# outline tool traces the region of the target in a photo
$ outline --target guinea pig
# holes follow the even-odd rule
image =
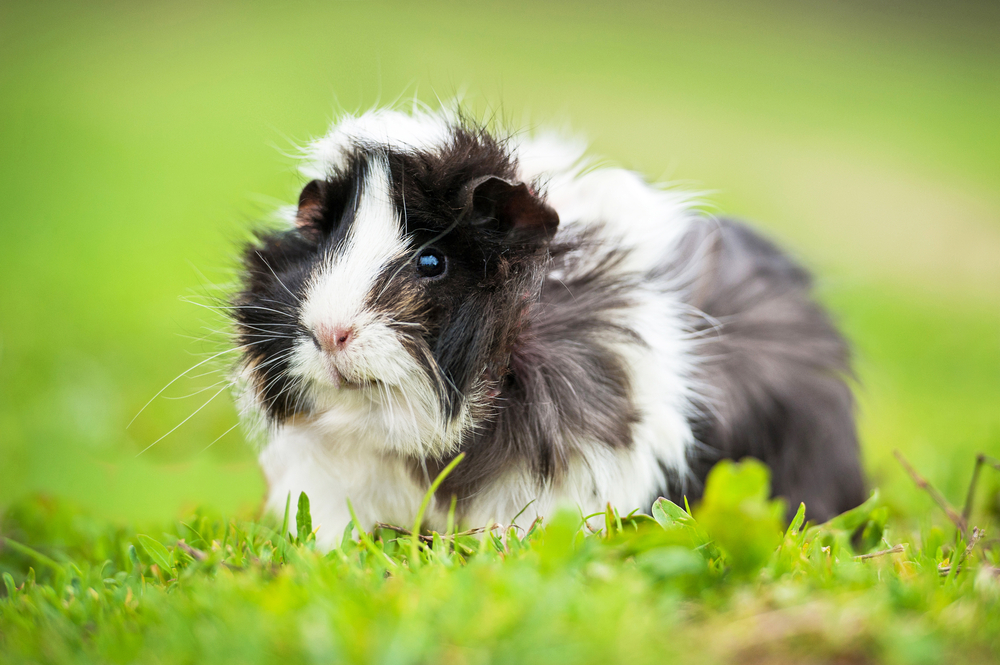
[[[320,546],[334,547],[350,520],[348,498],[364,528],[379,522],[410,525],[434,477],[461,452],[466,455],[439,487],[424,519],[429,528],[443,529],[454,496],[458,521],[475,526],[533,520],[569,503],[588,515],[613,505],[623,514],[649,510],[656,497],[697,499],[710,466],[722,458],[756,457],[771,467],[773,491],[818,522],[856,505],[866,498],[853,413],[848,346],[810,292],[810,277],[802,267],[744,224],[698,213],[694,195],[651,185],[627,169],[590,166],[578,145],[547,136],[497,135],[455,111],[376,111],[339,119],[327,135],[308,145],[300,172],[308,179],[284,228],[259,232],[243,253],[242,286],[231,309],[242,355],[237,372],[237,400],[245,421],[263,437],[259,461],[269,484],[267,509],[281,516],[288,498],[307,492]]]

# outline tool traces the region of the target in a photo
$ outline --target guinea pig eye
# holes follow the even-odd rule
[[[432,248],[425,248],[416,256],[416,264],[418,271],[422,277],[434,277],[442,275],[446,268],[446,257],[439,250]]]

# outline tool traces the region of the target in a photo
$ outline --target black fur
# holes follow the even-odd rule
[[[635,284],[628,278],[616,277],[614,269],[623,256],[615,251],[602,250],[583,237],[551,248],[547,269],[563,276],[544,280],[537,298],[524,313],[525,322],[511,350],[510,366],[499,393],[495,411],[488,425],[470,432],[461,445],[467,459],[452,472],[439,489],[439,497],[446,500],[453,494],[462,499],[472,498],[481,488],[524,460],[541,488],[564,473],[577,445],[602,445],[624,449],[632,444],[631,426],[637,420],[628,374],[620,356],[611,349],[614,344],[640,343],[632,332],[611,320],[615,312],[630,305],[629,293]],[[574,250],[589,250],[586,269],[576,264]],[[439,469],[446,459],[433,467]]]
[[[848,347],[826,314],[810,297],[811,280],[807,272],[746,226],[730,221],[701,220],[692,227],[683,245],[689,279],[689,304],[707,316],[697,318],[693,326],[701,333],[699,382],[704,396],[700,415],[692,419],[692,428],[703,447],[691,450],[691,467],[696,480],[685,489],[689,498],[698,498],[706,472],[719,458],[755,457],[769,464],[774,494],[789,498],[791,513],[804,500],[810,520],[823,521],[862,502],[866,498],[853,414],[853,398],[846,382],[851,376]],[[679,485],[670,490],[676,500]]]
[[[237,341],[243,348],[243,362],[253,369],[254,379],[269,416],[276,421],[284,421],[307,406],[307,397],[288,374],[288,358],[294,339],[308,337],[308,332],[300,326],[298,306],[317,250],[315,243],[298,234],[274,232],[260,234],[256,243],[247,247],[244,253],[243,289],[233,302],[232,314],[237,327]]]

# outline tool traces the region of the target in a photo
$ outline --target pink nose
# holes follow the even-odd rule
[[[324,351],[331,352],[343,351],[351,342],[355,336],[355,332],[352,326],[336,326],[330,327],[322,326],[317,331],[317,338]]]

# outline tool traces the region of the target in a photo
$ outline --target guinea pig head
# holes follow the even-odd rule
[[[526,183],[517,181],[515,167],[500,146],[486,135],[456,130],[446,145],[431,151],[394,150],[387,147],[358,146],[327,178],[311,181],[301,192],[294,230],[263,234],[245,253],[244,287],[233,309],[244,357],[243,374],[258,409],[276,426],[296,418],[342,433],[365,431],[365,439],[399,452],[440,455],[456,447],[463,432],[488,415],[508,369],[510,350],[523,331],[526,309],[538,295],[548,244],[558,225],[558,215]]]

